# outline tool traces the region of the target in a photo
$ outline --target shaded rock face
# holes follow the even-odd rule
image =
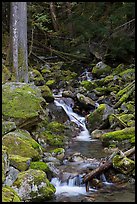
[[[96,66],[93,67],[92,72],[93,76],[97,76],[98,77],[104,74],[106,75],[107,73],[107,75],[111,73],[112,69],[111,67],[105,64],[101,61],[97,63]]]
[[[22,83],[18,82],[12,82],[2,85],[2,111],[3,119],[6,120],[13,121],[18,128],[19,126],[24,128],[29,129],[35,124],[39,121],[41,120],[41,115],[44,114],[42,107],[42,103],[44,103],[44,99],[42,98],[40,89],[34,85],[30,84]]]
[[[47,178],[46,173],[40,170],[36,170],[30,169],[30,170],[23,172],[19,173],[17,180],[14,182],[12,187],[18,194],[24,202],[42,201],[46,200],[51,199],[53,195],[55,192],[55,187],[51,184]]]
[[[109,126],[108,117],[110,114],[114,113],[113,107],[112,109],[109,105],[105,104],[100,104],[97,109],[96,109],[87,116],[87,125],[90,131],[91,132],[96,129],[101,129],[105,128]]]

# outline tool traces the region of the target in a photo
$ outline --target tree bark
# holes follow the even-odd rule
[[[53,24],[53,26],[56,32],[59,30],[59,25],[57,20],[55,6],[55,2],[50,2],[50,8],[51,16]]]
[[[26,2],[11,2],[11,24],[10,28],[11,46],[11,53],[12,57],[10,57],[10,60],[12,60],[12,68],[13,66],[12,73],[13,78],[12,80],[19,82],[23,82],[28,83],[28,63],[27,44],[27,6]]]

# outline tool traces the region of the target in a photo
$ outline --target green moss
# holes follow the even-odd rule
[[[32,186],[37,186],[37,191],[33,191],[33,190],[27,192],[27,196],[22,200],[29,201],[37,201],[49,199],[52,197],[56,190],[54,186],[50,183],[46,176],[45,172],[41,170],[31,169],[27,170],[18,174],[18,178],[16,180],[13,184],[13,186],[19,188],[19,190],[22,186],[23,185],[27,185],[25,184]]]
[[[14,122],[6,121],[2,121],[2,135],[3,135],[9,132],[14,129],[16,129],[16,126]]]
[[[108,140],[116,140],[120,141],[129,139],[130,141],[130,139],[135,137],[135,127],[131,127],[127,128],[120,130],[115,131],[106,133],[101,136],[101,140],[103,141]]]
[[[127,174],[131,172],[135,169],[135,162],[132,160],[126,157],[122,158],[120,155],[116,155],[112,160],[113,166],[120,171],[125,174]]]
[[[128,82],[134,80],[135,78],[135,69],[131,68],[133,69],[127,69],[123,71],[120,73],[119,74],[122,78],[124,80]]]
[[[48,69],[46,68],[43,68],[41,72],[42,74],[46,74],[47,73],[48,74],[52,72]]]
[[[101,75],[106,74],[107,74],[111,73],[112,69],[110,66],[103,64],[102,63],[100,67],[97,63],[97,65],[93,67],[92,72],[92,74],[98,77]]]
[[[53,78],[52,80],[48,80],[46,83],[47,86],[51,87],[55,84],[55,80]]]
[[[24,171],[28,169],[29,167],[29,163],[30,165],[31,158],[27,157],[23,157],[18,155],[11,155],[9,156],[10,164],[11,165],[20,171]]]
[[[61,134],[65,132],[66,125],[65,127],[65,125],[55,121],[52,122],[47,125],[47,130],[50,131],[55,134]]]
[[[2,83],[6,83],[11,77],[11,73],[7,67],[3,65],[2,66]]]
[[[119,64],[114,70],[112,73],[113,75],[118,74],[123,71],[125,70],[125,68],[124,64]]]
[[[81,84],[86,90],[90,91],[98,86],[97,85],[96,83],[91,81],[85,81],[87,80],[83,81],[82,80]]]
[[[45,162],[39,161],[37,162],[31,162],[30,167],[30,169],[34,169],[41,170],[45,172],[49,172],[50,170],[48,166]]]
[[[60,154],[65,152],[64,148],[57,148],[53,150],[51,150],[51,153]]]
[[[54,97],[52,92],[48,86],[47,85],[44,85],[39,87],[41,90],[42,96],[45,100],[46,99],[47,102],[51,102],[54,101]]]
[[[40,95],[40,90],[36,89],[32,89],[30,85],[24,83],[20,83],[20,87],[16,87],[17,83],[15,83],[15,85],[12,83],[6,83],[8,84],[4,84],[2,88],[2,114],[6,117],[20,118],[27,119],[25,118],[30,118],[38,116],[40,111],[42,110],[41,105],[42,101],[43,101],[42,97]]]
[[[11,187],[7,186],[6,186],[2,188],[2,202],[21,202],[21,199],[17,194]]]
[[[38,86],[44,84],[44,79],[42,75],[37,69],[33,69],[31,73],[30,71],[30,77],[29,77],[31,82],[32,80],[35,84],[36,85]]]
[[[45,131],[43,132],[44,136],[45,138],[46,136],[46,140],[49,145],[54,146],[60,147],[64,146],[64,137],[65,136],[56,134],[49,132],[51,131]]]
[[[19,155],[23,157],[28,157],[33,159],[36,160],[40,158],[39,153],[27,142],[23,139],[18,137],[13,136],[8,133],[8,134],[4,136],[2,141],[3,145],[5,145],[8,149],[8,153],[10,154]]]

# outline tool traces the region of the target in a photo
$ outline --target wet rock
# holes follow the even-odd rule
[[[82,155],[79,153],[77,152],[73,154],[68,160],[71,162],[79,162],[84,161],[84,159]]]
[[[9,170],[9,166],[10,168],[9,164],[10,166],[9,159],[8,148],[6,146],[2,145],[2,182],[3,184],[6,178],[6,175]]]
[[[11,155],[11,153],[9,157],[10,163],[10,165],[14,167],[20,171],[23,171],[28,170],[31,160],[31,158],[19,156],[20,155]]]

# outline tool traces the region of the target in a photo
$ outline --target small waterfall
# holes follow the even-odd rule
[[[67,196],[75,196],[81,194],[87,194],[85,186],[86,185],[82,183],[82,179],[81,175],[78,175],[72,178],[69,178],[67,181],[63,182],[62,182],[57,178],[52,178],[51,183],[55,186],[56,190],[56,194],[55,192],[56,195],[61,194],[67,194]],[[95,189],[91,188],[89,189],[92,191],[96,191]]]
[[[64,98],[56,97],[55,95],[55,99],[54,102],[56,106],[61,106],[64,110],[68,116],[70,120],[71,121],[77,124],[77,125],[81,130],[80,134],[76,137],[76,140],[85,141],[91,141],[91,135],[89,133],[88,129],[86,127],[85,121],[85,117],[83,117],[74,112],[73,111],[72,107],[72,103],[67,104],[65,101],[66,100],[68,99],[66,97],[64,101],[63,99]]]

